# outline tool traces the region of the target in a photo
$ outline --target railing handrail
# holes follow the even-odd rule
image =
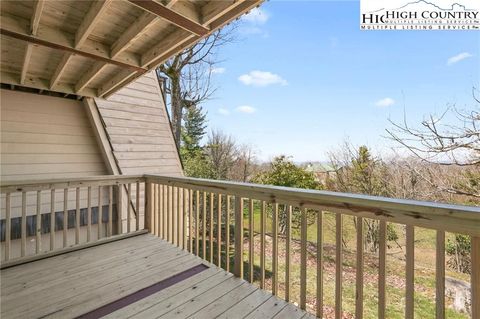
[[[480,208],[473,206],[457,205],[423,201],[391,198],[357,194],[305,189],[227,181],[222,181],[185,177],[164,176],[145,174],[146,182],[158,182],[174,186],[181,186],[199,190],[238,195],[274,203],[283,203],[299,207],[318,209],[391,222],[465,234],[476,236],[480,236]]]
[[[100,175],[102,176],[97,176],[73,178],[61,178],[46,180],[16,181],[0,181],[0,194],[28,191],[46,190],[56,188],[56,189],[80,187],[95,186],[106,186],[119,184],[132,183],[139,181],[144,181],[145,179],[144,175]]]
[[[375,196],[285,187],[228,181],[223,181],[186,177],[147,174],[143,175],[110,175],[76,178],[66,178],[46,180],[0,182],[0,194],[17,192],[92,186],[103,186],[138,182],[136,181],[159,182],[171,185],[189,187],[198,190],[237,195],[266,201],[272,203],[278,202],[306,208],[310,208],[347,214],[391,222],[465,234],[476,236],[480,236],[480,208],[475,206],[457,205],[414,200],[390,198]]]

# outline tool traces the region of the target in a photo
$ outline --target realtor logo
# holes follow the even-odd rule
[[[360,0],[360,26],[361,30],[475,30],[480,31],[480,0],[432,0],[428,1],[424,0]]]

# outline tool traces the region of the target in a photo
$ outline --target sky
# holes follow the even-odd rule
[[[360,31],[359,26],[359,1],[280,1],[270,0],[240,20],[236,33],[236,41],[221,48],[216,55],[221,62],[214,69],[214,84],[217,88],[213,98],[205,103],[204,107],[208,112],[208,127],[231,135],[241,143],[251,144],[256,151],[258,159],[265,161],[279,155],[291,156],[294,161],[327,161],[329,152],[335,151],[345,139],[354,145],[367,145],[379,154],[388,154],[396,144],[387,138],[385,129],[392,127],[388,120],[401,122],[405,114],[409,123],[414,125],[430,114],[441,114],[448,104],[467,109],[473,107],[472,86],[480,87],[480,31]]]

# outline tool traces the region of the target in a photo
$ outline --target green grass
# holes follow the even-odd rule
[[[436,235],[435,231],[419,228],[415,229],[415,318],[435,318],[435,247]],[[404,318],[405,296],[405,263],[404,258],[405,246],[404,225],[394,225],[399,238],[397,243],[390,243],[387,252],[387,318]],[[355,311],[355,270],[356,258],[355,254],[356,234],[354,218],[350,216],[343,216],[344,261],[343,265],[344,271],[342,308],[347,318],[352,318]],[[328,213],[324,213],[324,266],[323,297],[325,318],[332,318],[335,299],[335,215]],[[364,276],[364,318],[377,318],[378,300],[377,289],[378,259],[376,254],[365,253]],[[306,238],[310,242],[309,246],[307,279],[307,307],[311,312],[315,312],[316,294],[316,261],[315,257],[316,225],[309,225]],[[293,261],[291,265],[291,282],[290,289],[291,301],[299,303],[300,290],[300,247],[299,243],[300,235],[298,230],[293,230],[292,235],[291,257]],[[257,206],[254,211],[255,253],[254,276],[258,285],[260,276],[260,246],[260,212]],[[279,244],[279,297],[285,297],[285,242],[284,237],[280,235]],[[271,271],[272,267],[271,252],[271,238],[267,237],[267,252],[266,269],[267,275],[266,288],[271,290]],[[470,318],[465,314],[459,313],[450,308],[452,300],[447,299],[447,305],[446,314],[448,318]],[[244,221],[246,235],[245,254],[245,260],[248,260],[248,217]],[[447,275],[463,280],[468,280],[468,276],[448,270]],[[272,223],[271,218],[267,216],[266,233],[271,235],[272,229]],[[245,279],[249,278],[248,272],[249,266],[245,264]],[[446,234],[449,239],[451,234]]]
[[[415,235],[415,318],[435,318],[435,249],[436,235],[435,231],[420,228],[416,228]],[[404,318],[405,298],[405,244],[404,226],[396,224],[395,228],[398,235],[398,243],[390,243],[387,252],[387,276],[386,280],[387,294],[387,318]],[[356,240],[356,232],[353,216],[343,216],[343,240],[345,245],[343,253],[343,270],[342,307],[345,318],[353,318],[355,310]],[[334,318],[335,292],[335,215],[328,213],[324,213],[324,241],[323,294],[324,318]],[[364,252],[364,318],[378,318],[378,257],[375,253]],[[307,233],[308,246],[307,273],[307,309],[314,314],[316,306],[316,225],[309,225]],[[300,235],[298,230],[293,230],[291,248],[290,301],[299,304],[300,288]],[[254,283],[260,286],[260,214],[259,207],[254,208]],[[272,286],[272,222],[271,218],[267,216],[266,231],[266,276],[265,289],[272,291]],[[285,237],[280,234],[278,246],[279,290],[278,294],[281,298],[285,298],[285,274],[286,270],[285,255]],[[248,250],[249,244],[249,219],[244,218],[244,260],[245,280],[249,278]],[[467,314],[459,313],[450,308],[452,300],[446,299],[446,314],[448,318],[469,318]],[[231,272],[234,262],[233,227],[231,227],[231,244],[229,260]],[[462,274],[449,270],[446,275],[468,281],[468,275]],[[218,247],[214,240],[213,244],[214,255],[214,263],[217,264],[216,255]],[[209,259],[210,244],[207,238],[207,259]],[[225,256],[223,250],[222,257],[222,266],[225,267]],[[447,238],[453,235],[447,233]],[[222,250],[226,249],[222,244]]]

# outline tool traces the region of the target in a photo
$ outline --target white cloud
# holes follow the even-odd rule
[[[381,99],[376,102],[375,105],[379,107],[388,107],[394,104],[395,104],[395,100],[391,98],[387,97],[382,99]]]
[[[211,71],[212,74],[221,74],[225,73],[226,69],[222,67],[214,67],[216,68],[212,68]]]
[[[219,114],[224,115],[229,115],[230,113],[230,111],[228,109],[224,108],[219,108],[218,111]]]
[[[260,24],[258,25],[264,24],[268,21],[269,17],[269,16],[265,11],[260,8],[253,8],[248,14],[244,15],[242,19],[253,24]]]
[[[447,65],[451,65],[459,62],[465,59],[469,58],[473,56],[471,53],[467,52],[463,52],[451,57],[447,60]]]
[[[246,74],[242,75],[237,79],[241,82],[246,85],[258,86],[261,87],[275,84],[286,85],[289,83],[280,76],[276,74],[270,72],[254,70]]]
[[[251,114],[256,112],[256,109],[253,107],[248,105],[244,105],[236,108],[236,111],[242,113]]]

